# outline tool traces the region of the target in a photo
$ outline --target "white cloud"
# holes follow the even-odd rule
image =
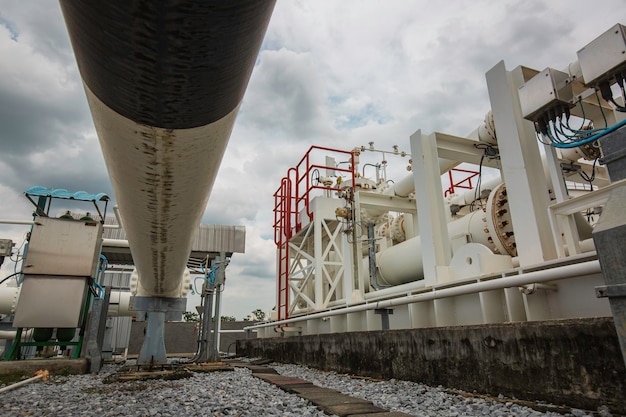
[[[203,221],[247,226],[247,253],[234,256],[231,262],[223,312],[240,318],[257,308],[268,309],[274,305],[275,246],[272,241],[273,196],[288,168],[295,165],[312,144],[348,150],[375,140],[377,147],[389,149],[394,144],[407,151],[409,135],[421,128],[426,134],[436,130],[457,135],[467,134],[480,124],[489,106],[484,74],[503,58],[510,69],[521,64],[540,70],[548,66],[562,68],[576,59],[576,51],[615,23],[626,23],[626,11],[621,0],[605,0],[600,7],[592,0],[539,0],[517,1],[461,0],[455,2],[358,0],[278,1],[258,61],[250,82]],[[58,2],[6,0],[0,12],[0,136],[0,218],[30,218],[31,207],[21,194],[28,186],[41,185],[93,192],[111,192]],[[22,231],[0,225],[0,235],[21,239]],[[402,173],[406,162],[399,162]]]

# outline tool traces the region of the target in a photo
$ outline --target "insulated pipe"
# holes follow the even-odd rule
[[[10,315],[14,313],[18,297],[19,297],[20,288],[16,287],[0,286],[0,315]]]
[[[303,321],[370,310],[392,308],[397,306],[427,301],[507,288],[518,287],[535,283],[549,282],[581,276],[586,276],[602,273],[598,259],[574,264],[525,273],[520,270],[518,275],[513,275],[450,288],[438,289],[431,289],[430,291],[392,299],[363,304],[296,317],[289,319],[271,322],[246,327],[242,330],[252,330],[267,327],[275,327]]]
[[[17,332],[16,330],[0,330],[0,340],[14,340],[16,336]],[[30,328],[32,329],[23,330],[21,333],[21,339],[27,339],[31,337],[34,331],[34,329]]]
[[[129,291],[122,291],[112,290],[110,296],[109,308],[107,315],[111,317],[122,316],[135,316],[136,311],[130,309],[130,301],[133,294]]]
[[[377,261],[382,283],[386,285],[398,285],[418,280],[423,278],[423,263],[421,255],[421,241],[419,236],[412,238],[388,248],[378,254]],[[469,236],[472,242],[479,243],[487,247],[493,246],[488,240],[488,236],[483,230],[487,221],[485,212],[481,210],[477,210],[457,220],[448,223],[448,234],[451,239],[460,236]]]
[[[61,0],[61,6],[103,153],[141,284],[142,296],[179,297],[180,280],[190,252],[193,234],[200,222],[273,9],[275,1],[241,0],[237,1],[149,0]]]
[[[411,173],[406,176],[395,183],[395,184],[384,191],[383,190],[383,194],[388,195],[393,195],[401,197],[408,197],[414,190],[414,175],[415,174]],[[460,164],[460,162],[446,159],[439,158],[440,173],[443,174]]]

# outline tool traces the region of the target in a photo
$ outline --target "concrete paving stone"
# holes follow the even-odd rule
[[[315,387],[308,388],[304,387],[293,388],[292,392],[303,398],[308,400],[317,405],[322,405],[329,406],[345,404],[372,404],[372,402],[362,399],[349,396],[334,390]]]
[[[399,412],[380,412],[382,413],[378,413],[356,414],[351,414],[347,417],[412,417],[411,415]]]
[[[254,375],[256,377],[278,386],[280,388],[286,391],[299,386],[314,386],[311,382],[298,378],[285,376],[277,374],[263,374],[259,373]]]
[[[278,373],[274,368],[262,366],[249,365],[244,367],[250,369],[253,374],[278,374]]]
[[[273,362],[273,360],[264,358],[260,358],[262,359],[258,359],[250,361],[250,364],[255,365],[264,365],[269,364]]]
[[[386,412],[387,410],[375,406],[371,403],[358,403],[356,404],[343,404],[333,405],[315,404],[318,408],[326,413],[330,414],[334,414],[340,417],[345,417],[362,414],[369,415],[376,413]]]

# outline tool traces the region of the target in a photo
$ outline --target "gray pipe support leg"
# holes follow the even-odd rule
[[[187,298],[142,297],[131,297],[130,308],[144,314],[137,314],[138,319],[144,316],[147,318],[145,338],[141,348],[137,362],[138,365],[162,365],[167,363],[166,351],[164,337],[164,328],[166,320],[180,320],[182,317],[182,312],[186,310]]]
[[[601,297],[608,297],[625,365],[626,365],[626,242],[626,216],[623,211],[626,206],[626,184],[612,191],[593,233],[593,237],[606,286],[596,287],[596,296]]]

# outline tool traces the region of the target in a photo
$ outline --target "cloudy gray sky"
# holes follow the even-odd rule
[[[417,129],[463,135],[478,127],[489,107],[484,73],[503,59],[509,69],[522,65],[541,70],[548,66],[560,69],[576,59],[576,51],[617,22],[626,24],[625,0],[424,1],[324,0],[278,0],[270,25],[203,219],[207,223],[245,225],[247,229],[246,255],[234,255],[229,269],[222,313],[240,318],[257,308],[269,311],[275,304],[275,247],[272,240],[273,194],[289,167],[295,165],[311,145],[329,146],[348,150],[375,140],[377,148],[390,149],[393,144],[408,150],[408,137]],[[113,195],[58,2],[50,0],[3,0],[0,4],[0,219],[29,219],[32,208],[22,194],[26,188],[37,185]],[[0,225],[0,238],[10,238],[21,244],[25,227]],[[7,260],[1,272],[0,279],[13,268]]]

